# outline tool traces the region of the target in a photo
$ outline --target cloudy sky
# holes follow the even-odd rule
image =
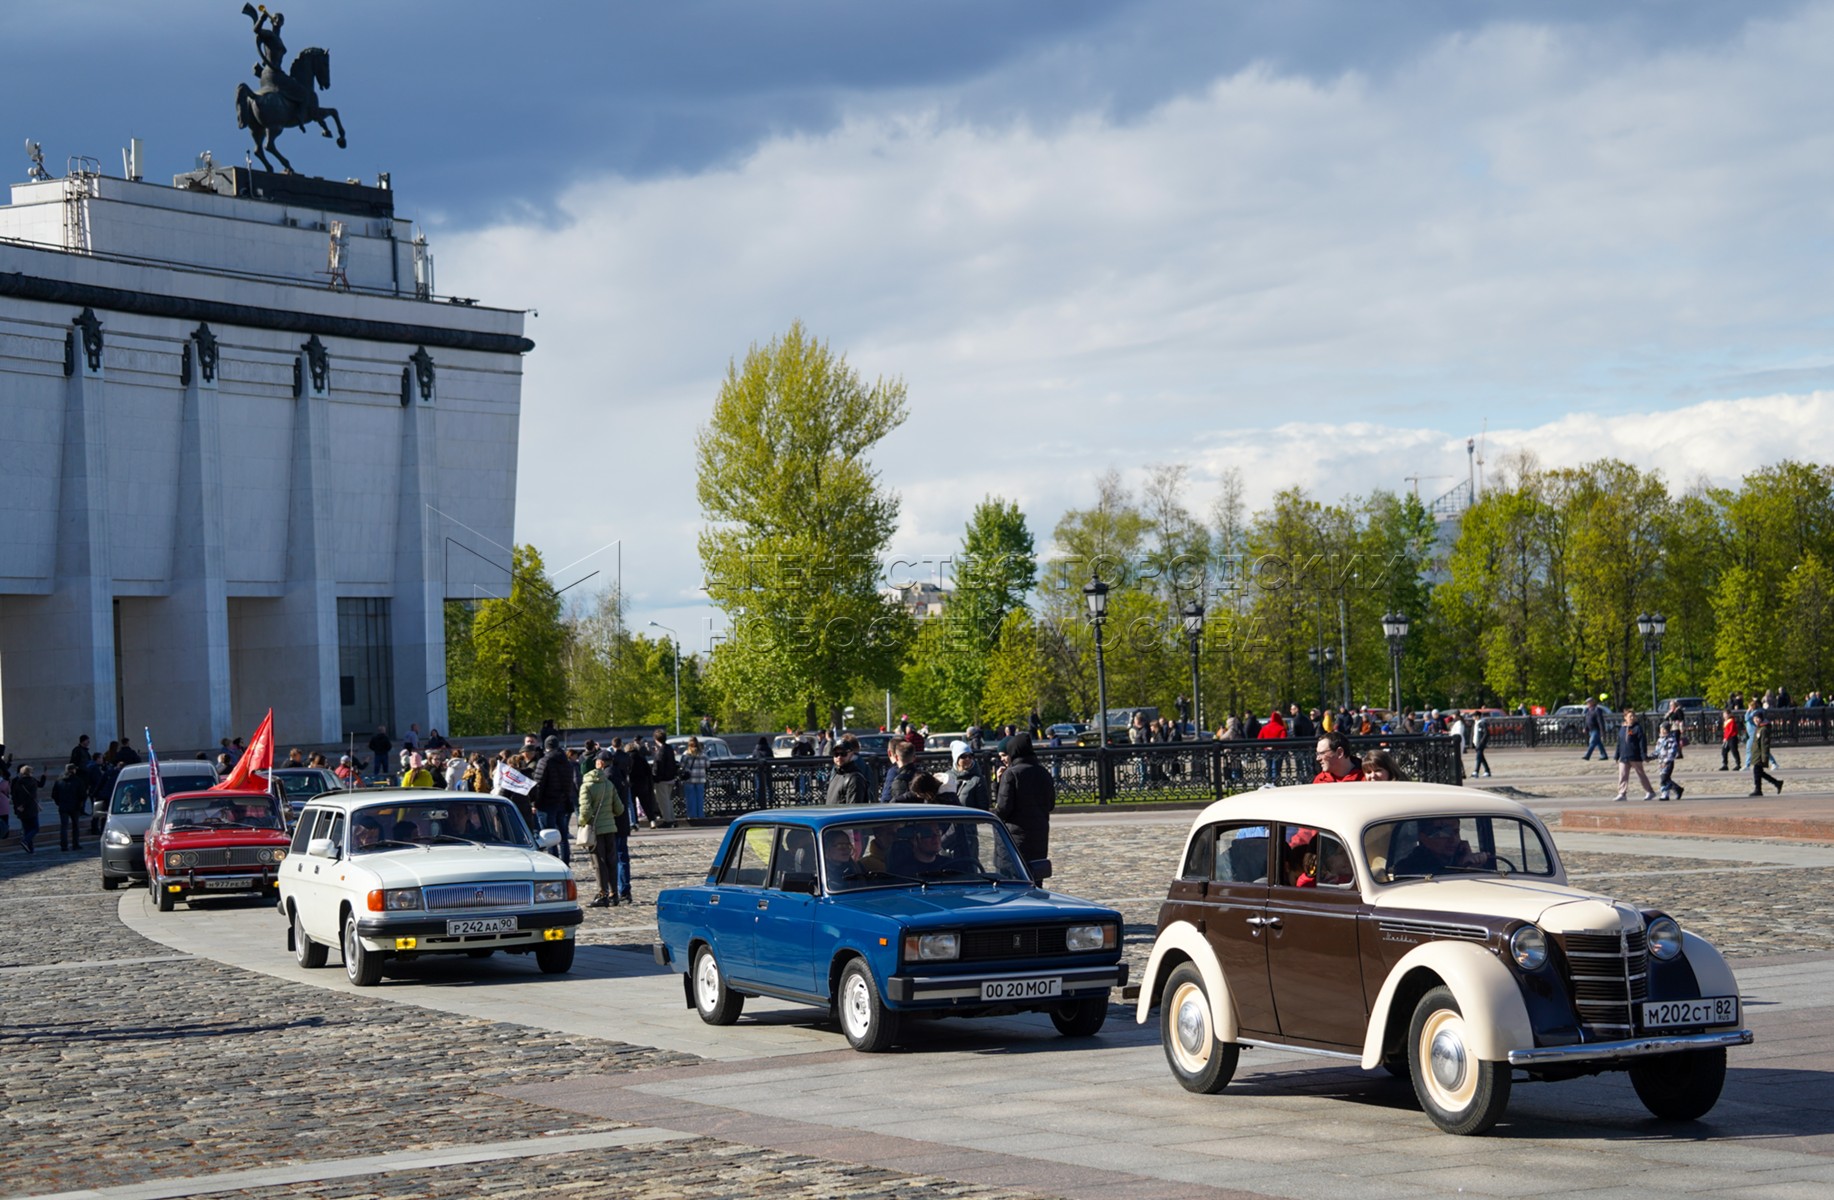
[[[442,290],[538,311],[524,389],[518,533],[560,565],[616,541],[634,619],[700,630],[692,442],[729,360],[800,319],[865,373],[905,379],[913,418],[878,451],[884,479],[904,496],[900,558],[947,556],[973,503],[990,490],[1020,501],[1041,538],[1109,466],[1136,480],[1154,462],[1189,463],[1192,507],[1206,508],[1223,469],[1241,467],[1252,504],[1296,483],[1327,499],[1380,487],[1442,491],[1466,470],[1464,439],[1485,430],[1489,457],[1527,446],[1553,464],[1617,454],[1686,481],[1727,479],[1788,454],[1834,461],[1834,318],[1826,281],[1834,232],[1834,3],[1292,0],[1276,5],[1220,1],[744,0],[634,4],[371,3],[297,5],[285,29],[290,49],[326,45],[351,148],[296,137],[297,166],[333,177],[391,171],[402,207],[431,229]],[[0,10],[0,111],[55,164],[80,151],[112,163],[130,133],[146,139],[152,176],[241,151],[228,100],[254,56],[239,4],[72,0]]]

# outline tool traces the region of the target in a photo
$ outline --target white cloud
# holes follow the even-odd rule
[[[467,294],[540,307],[524,395],[518,535],[559,554],[622,538],[626,584],[638,609],[697,622],[692,440],[728,360],[801,318],[868,375],[901,374],[910,386],[913,419],[881,447],[877,461],[906,502],[898,549],[917,556],[952,550],[970,506],[989,490],[1020,500],[1041,539],[1104,467],[1190,461],[1199,505],[1224,465],[1243,468],[1254,500],[1296,483],[1326,498],[1464,468],[1463,439],[1489,420],[1491,455],[1525,444],[1549,464],[1615,453],[1684,481],[1699,472],[1724,479],[1786,454],[1828,458],[1829,381],[1818,249],[1827,244],[1832,155],[1821,117],[1834,90],[1834,13],[1822,5],[1713,49],[1638,54],[1519,24],[1443,40],[1410,67],[1378,80],[1351,74],[1322,84],[1253,68],[1123,124],[1094,113],[1049,129],[952,122],[946,95],[856,117],[826,136],[782,136],[725,170],[640,183],[609,177],[564,194],[565,228],[508,225],[442,239],[442,283]],[[1702,401],[1777,388],[1769,372],[1797,395]]]

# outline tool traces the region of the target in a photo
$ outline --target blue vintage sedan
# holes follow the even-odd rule
[[[883,1051],[899,1041],[909,1018],[1045,1012],[1065,1036],[1091,1036],[1105,1021],[1111,989],[1125,984],[1128,969],[1121,961],[1122,916],[1116,911],[1038,887],[1000,821],[979,810],[943,805],[872,805],[769,810],[747,814],[731,825],[703,885],[663,890],[658,899],[657,961],[683,973],[686,1003],[711,1025],[736,1022],[747,996],[765,996],[829,1008],[856,1050]]]

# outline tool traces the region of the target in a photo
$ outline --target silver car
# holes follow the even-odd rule
[[[124,882],[145,881],[144,839],[152,819],[150,768],[146,763],[126,766],[118,773],[110,799],[101,842],[102,887],[112,891]],[[161,763],[162,788],[166,794],[207,789],[219,782],[217,772],[211,763],[195,760],[182,760]]]

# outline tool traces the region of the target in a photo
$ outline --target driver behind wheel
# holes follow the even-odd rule
[[[1494,855],[1473,851],[1468,842],[1460,839],[1458,819],[1454,818],[1425,818],[1418,822],[1417,844],[1394,868],[1395,875],[1430,875],[1450,870],[1490,868],[1494,866]]]

